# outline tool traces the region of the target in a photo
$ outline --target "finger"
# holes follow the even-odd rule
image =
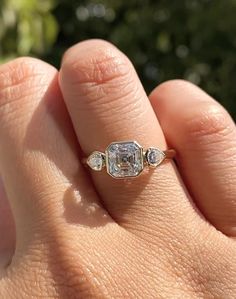
[[[38,60],[29,58],[21,58],[0,67],[0,168],[7,194],[11,202],[17,229],[17,241],[16,256],[27,252],[28,247],[36,243],[38,247],[39,240],[45,240],[54,230],[54,234],[61,227],[61,223],[73,223],[80,220],[81,226],[87,215],[85,210],[98,200],[78,161],[78,147],[70,121],[64,105],[58,84],[57,71],[51,66]],[[102,222],[102,210],[98,207],[94,213],[90,224]],[[80,203],[76,206],[74,200]]]
[[[231,118],[224,108],[204,92],[197,87],[185,81],[176,80],[162,84],[153,91],[150,97],[153,107],[160,121],[169,144],[177,149],[178,153],[178,165],[198,206],[209,221],[227,235],[236,235],[236,130],[235,125]]]
[[[147,97],[130,61],[115,47],[104,41],[94,40],[80,43],[68,50],[64,57],[59,77],[63,95],[82,149],[86,155],[95,150],[104,151],[112,141],[136,140],[145,148],[156,146],[162,149],[166,148],[165,140],[161,129]],[[121,224],[134,229],[138,226],[151,225],[154,221],[158,222],[157,218],[166,219],[169,211],[171,219],[177,204],[180,210],[185,209],[187,214],[192,208],[188,201],[171,163],[164,163],[159,169],[153,172],[145,173],[131,181],[115,180],[103,172],[96,172],[92,173],[95,185],[109,213]],[[176,199],[170,194],[175,194],[179,199],[176,205]],[[175,223],[179,221],[175,217]]]
[[[14,252],[15,246],[15,228],[14,221],[10,206],[8,201],[3,183],[0,176],[0,237],[1,235],[0,244],[0,268],[5,268],[10,262],[10,260]]]
[[[16,223],[17,233],[16,251],[11,264],[4,273],[4,278],[0,275],[0,298],[28,297],[43,298],[94,298],[96,294],[107,294],[107,287],[111,282],[109,273],[120,266],[122,260],[136,243],[130,236],[128,245],[124,230],[111,220],[106,212],[100,207],[97,196],[78,159],[79,155],[78,145],[58,84],[57,71],[52,67],[38,60],[27,58],[21,58],[0,67],[0,170],[13,211]],[[126,269],[133,259],[122,269],[128,273]],[[101,278],[98,270],[101,266]],[[118,283],[116,279],[114,285]]]

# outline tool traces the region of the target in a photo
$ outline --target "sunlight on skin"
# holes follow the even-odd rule
[[[148,98],[131,63],[126,56],[109,43],[99,40],[93,40],[77,44],[67,51],[62,62],[60,73],[54,68],[37,59],[23,57],[0,67],[0,167],[5,186],[14,214],[17,230],[17,239],[15,253],[12,260],[6,258],[2,265],[7,269],[0,274],[0,298],[158,298],[235,298],[236,278],[236,246],[228,229],[235,226],[235,202],[236,136],[235,125],[221,106],[194,85],[179,80],[163,83]],[[104,150],[111,141],[132,140],[136,137],[144,149],[151,145],[162,149],[173,148],[177,151],[176,162],[163,163],[154,171],[146,171],[136,180],[115,180],[105,172],[97,173],[83,167],[81,160],[95,150]],[[5,221],[9,216],[6,198],[2,187],[0,205],[0,211],[4,211],[0,223],[3,250],[14,244],[10,222]],[[121,70],[116,63],[124,65]]]

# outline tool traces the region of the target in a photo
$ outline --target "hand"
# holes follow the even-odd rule
[[[95,40],[78,43],[66,52],[59,72],[53,67],[39,60],[31,58],[20,58],[0,67],[0,170],[16,222],[16,250],[10,265],[2,270],[0,285],[0,298],[175,298],[235,298],[236,290],[236,199],[236,132],[235,125],[227,112],[215,101],[196,86],[180,80],[169,81],[156,88],[148,99],[131,63],[121,52],[107,42]],[[104,172],[94,172],[84,168],[81,163],[82,156],[97,150],[104,151],[110,142],[136,139],[143,147],[156,146],[164,150],[168,146],[177,150],[177,168],[173,162],[167,161],[152,171],[146,171],[137,178],[130,180],[115,180]]]

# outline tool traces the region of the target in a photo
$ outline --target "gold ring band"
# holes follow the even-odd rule
[[[164,150],[163,153],[165,154],[165,158],[168,159],[173,159],[176,155],[176,151],[173,149],[167,149],[169,150]]]
[[[176,150],[172,149],[165,150],[163,151],[155,147],[150,147],[145,150],[135,141],[123,141],[119,142],[112,142],[106,149],[104,153],[99,151],[95,151],[91,153],[88,157],[83,159],[82,162],[87,165],[93,170],[100,171],[104,168],[106,168],[108,174],[114,178],[126,178],[137,177],[143,170],[145,166],[148,166],[154,168],[160,165],[164,160],[169,159],[173,159],[176,154]]]

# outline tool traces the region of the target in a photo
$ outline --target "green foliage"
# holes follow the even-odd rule
[[[4,0],[0,5],[0,40],[1,42],[0,47],[1,61],[5,61],[18,56],[28,55],[33,54],[37,56],[45,54],[55,42],[58,30],[58,23],[54,16],[50,12],[53,8],[55,4],[53,0]]]
[[[62,54],[68,47],[81,40],[91,38],[103,38],[115,44],[131,58],[145,87],[148,92],[158,84],[166,80],[176,78],[183,78],[196,83],[221,102],[229,109],[232,115],[236,118],[236,107],[235,103],[236,91],[234,84],[236,80],[236,16],[236,0],[174,0],[170,1],[164,0],[131,0],[127,1],[117,0],[110,1],[106,0],[19,0],[6,0],[0,3],[0,49],[1,61],[20,55],[33,55],[42,58],[59,67]]]

